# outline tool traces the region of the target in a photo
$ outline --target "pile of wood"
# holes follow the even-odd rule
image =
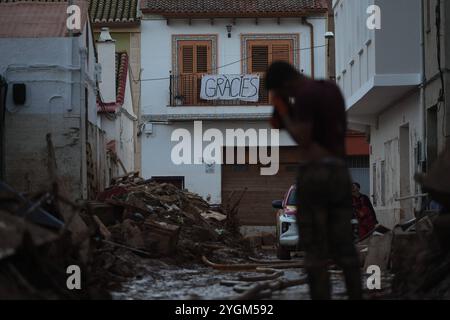
[[[133,252],[153,258],[173,256],[178,259],[191,260],[200,260],[202,255],[208,248],[224,246],[230,246],[238,248],[242,245],[242,239],[235,229],[235,225],[228,221],[233,218],[238,204],[232,204],[230,214],[222,208],[213,208],[201,197],[186,190],[181,190],[171,184],[140,180],[132,175],[128,180],[120,179],[117,184],[99,195],[98,200],[90,203],[87,217],[88,224],[95,227],[97,233],[105,244],[123,248],[128,248]]]
[[[0,182],[0,299],[106,299],[111,297],[101,286],[91,285],[91,274],[89,265],[91,257],[89,243],[90,237],[87,226],[83,222],[79,215],[80,208],[76,205],[69,202],[57,192],[57,188],[27,195],[17,192],[4,183]],[[82,280],[84,284],[81,290],[70,290],[67,286],[67,268],[71,265],[79,266],[82,271]]]
[[[450,299],[450,249],[449,245],[450,223],[450,216],[445,214],[443,215],[432,215],[423,217],[407,230],[396,229],[391,256],[392,256],[392,271],[395,275],[393,283],[393,296],[410,299]]]
[[[417,175],[416,180],[421,183],[424,191],[429,193],[430,198],[441,205],[441,209],[437,212],[430,212],[423,214],[406,230],[398,229],[394,236],[394,242],[392,256],[392,269],[395,274],[393,289],[396,295],[403,298],[420,299],[450,299],[450,148],[447,148],[440,156],[426,175]]]

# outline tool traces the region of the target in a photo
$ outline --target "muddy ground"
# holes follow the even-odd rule
[[[156,300],[160,299],[167,300],[207,300],[232,299],[238,295],[231,287],[220,284],[225,280],[238,280],[240,276],[255,275],[251,272],[228,272],[215,270],[202,264],[171,265],[160,260],[147,260],[147,264],[135,278],[125,282],[119,287],[112,290],[112,297],[116,300]],[[308,285],[303,284],[275,292],[270,299],[279,300],[309,300]],[[336,300],[346,299],[344,279],[341,270],[329,270],[333,289],[332,298]],[[388,275],[382,279],[382,291],[372,292],[366,290],[365,299],[389,299],[391,277]],[[301,268],[283,270],[284,274],[279,280],[292,280],[306,277],[305,269]],[[260,252],[260,257],[276,260],[275,251]],[[365,276],[362,283],[366,282]]]

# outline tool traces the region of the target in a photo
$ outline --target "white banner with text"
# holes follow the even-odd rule
[[[239,75],[203,75],[201,82],[201,90],[200,97],[205,100],[239,100],[251,102],[257,102],[259,95],[259,85],[260,79],[258,74],[241,74]]]

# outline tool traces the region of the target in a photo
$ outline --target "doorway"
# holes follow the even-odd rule
[[[400,160],[400,197],[406,197],[411,195],[411,183],[410,160],[410,131],[409,124],[400,127],[399,138]],[[400,201],[400,205],[403,213],[401,218],[409,217],[412,213],[412,199],[408,199]]]
[[[438,156],[438,113],[437,106],[433,106],[427,110],[427,138],[426,136],[427,142],[427,168],[430,168],[436,160]]]

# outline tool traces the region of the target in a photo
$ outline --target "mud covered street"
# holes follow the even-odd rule
[[[124,283],[112,292],[112,298],[116,300],[156,300],[160,299],[169,300],[221,300],[234,299],[238,294],[227,282],[239,281],[242,277],[255,276],[255,272],[231,272],[215,270],[202,264],[193,264],[180,266],[170,265],[160,261],[148,261],[148,264],[137,277]],[[264,299],[283,300],[309,300],[309,295],[307,283],[273,292],[271,296]],[[332,284],[332,296],[334,300],[342,300],[347,298],[345,291],[345,283],[341,270],[329,270]],[[392,275],[382,277],[382,290],[372,292],[366,291],[366,298],[371,299],[389,298]],[[305,279],[306,275],[304,268],[285,269],[279,280],[286,280]],[[276,261],[275,252],[265,251],[264,259]],[[366,282],[366,277],[362,280]]]

